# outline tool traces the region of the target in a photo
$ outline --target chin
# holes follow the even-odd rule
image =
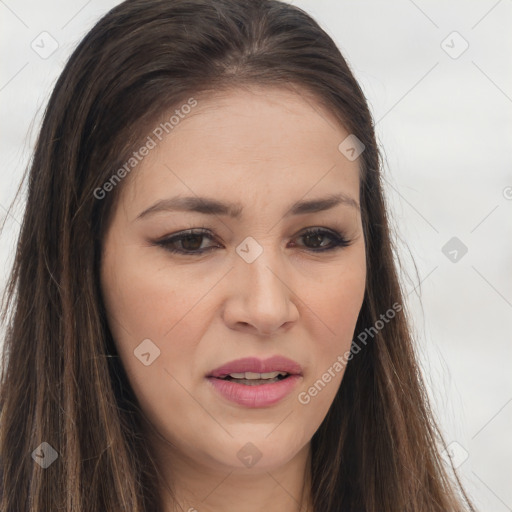
[[[299,454],[309,440],[294,440],[293,434],[283,431],[278,433],[276,429],[280,428],[277,423],[270,426],[244,425],[250,427],[246,431],[241,427],[239,433],[226,440],[221,445],[217,444],[218,450],[211,455],[217,462],[228,470],[251,474],[275,470],[283,466]]]

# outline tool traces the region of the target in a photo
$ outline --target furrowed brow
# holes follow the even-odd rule
[[[236,202],[227,203],[212,198],[193,196],[177,196],[170,198],[162,199],[140,213],[136,219],[140,219],[159,212],[166,211],[170,212],[175,211],[194,212],[209,215],[215,215],[228,216],[237,219],[241,219],[243,208],[243,204]],[[360,206],[356,200],[344,194],[340,193],[309,200],[300,200],[293,204],[284,215],[285,218],[290,216],[314,213],[328,210],[340,205],[348,206],[359,210]]]

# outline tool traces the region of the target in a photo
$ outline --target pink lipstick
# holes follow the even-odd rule
[[[283,356],[276,356],[263,360],[256,358],[245,358],[232,361],[221,366],[210,372],[206,377],[216,391],[226,399],[240,405],[253,408],[270,406],[280,401],[290,393],[302,378],[302,368],[298,363]]]

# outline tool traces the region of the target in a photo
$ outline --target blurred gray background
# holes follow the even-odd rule
[[[404,286],[413,316],[418,348],[430,393],[453,460],[468,491],[481,511],[498,512],[512,511],[512,375],[511,368],[512,263],[512,0],[447,1],[407,0],[377,1],[295,0],[291,2],[309,12],[338,44],[366,94],[373,114],[383,155],[386,187],[404,269]],[[44,1],[0,0],[0,116],[2,120],[0,188],[0,222],[8,216],[0,241],[0,287],[3,291],[22,214],[23,202],[8,215],[7,211],[30,157],[44,107],[57,78],[74,47],[99,18],[120,1],[95,0]]]

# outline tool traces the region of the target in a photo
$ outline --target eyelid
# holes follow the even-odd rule
[[[189,251],[181,249],[175,249],[170,247],[172,243],[177,243],[189,236],[203,237],[215,241],[216,237],[209,228],[201,226],[199,227],[189,228],[160,238],[152,243],[161,247],[165,250],[174,254],[185,256],[198,256],[219,247],[214,245],[206,248]],[[340,230],[321,226],[309,226],[304,228],[295,235],[294,238],[318,234],[332,239],[330,246],[319,248],[309,248],[299,244],[294,244],[294,247],[303,248],[306,252],[315,254],[322,253],[331,253],[348,246],[352,243],[353,239],[350,239],[345,235],[344,230]]]

